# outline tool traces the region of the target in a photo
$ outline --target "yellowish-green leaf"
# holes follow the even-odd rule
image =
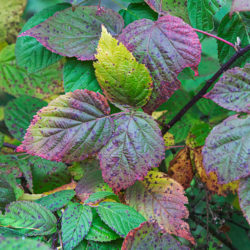
[[[20,28],[19,24],[21,20],[21,16],[25,7],[26,3],[26,0],[1,0],[0,3],[0,43],[2,43],[6,40],[7,42],[11,43],[15,42],[15,40]]]
[[[136,107],[136,108],[144,106],[148,101],[152,91],[152,81],[149,72],[144,64],[138,63],[132,54],[122,43],[120,43],[108,33],[105,27],[103,25],[102,33],[97,50],[96,58],[99,62],[94,63],[95,71],[97,79],[103,90],[107,98],[111,101],[125,107]]]

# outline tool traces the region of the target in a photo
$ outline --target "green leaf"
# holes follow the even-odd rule
[[[210,92],[203,96],[212,100],[224,108],[235,111],[239,112],[243,112],[250,113],[250,107],[249,103],[250,97],[250,64],[246,64],[244,68],[239,68],[237,67],[230,70],[226,71]]]
[[[12,250],[16,249],[21,250],[35,249],[40,250],[50,250],[51,248],[47,245],[42,242],[35,240],[25,238],[11,237],[0,237],[0,243],[1,249],[8,250]]]
[[[118,35],[121,31],[124,25],[122,17],[113,10],[104,8],[99,9],[99,6],[78,6],[73,9],[71,7],[58,12],[48,19],[39,25],[22,33],[20,36],[29,36],[34,37],[44,46],[51,51],[63,56],[72,57],[76,57],[80,60],[95,60],[94,56],[100,35],[101,31],[101,24],[105,24],[113,35]]]
[[[84,168],[84,175],[81,180],[77,183],[76,189],[75,189],[77,197],[83,202],[87,199],[88,199],[90,195],[98,191],[109,191],[111,192],[112,190],[104,181],[102,177],[102,173],[100,168],[100,164],[98,160],[96,159],[90,159],[82,162],[81,163],[81,164]]]
[[[177,241],[174,237],[169,234],[163,233],[162,231],[156,223],[144,222],[139,227],[132,230],[129,233],[124,240],[121,250],[132,249],[151,249],[158,250],[162,249],[169,250],[188,250],[189,248],[185,246],[181,246],[180,242]]]
[[[0,16],[0,43],[6,41],[9,43],[14,43],[20,27],[19,24],[21,21],[21,17],[23,13],[26,4],[26,0],[11,0],[7,1],[1,1]]]
[[[47,102],[44,101],[39,99],[27,96],[22,96],[18,98],[11,101],[5,106],[4,111],[5,123],[9,131],[13,137],[21,141],[22,141],[25,134],[26,130],[29,126],[30,122],[31,122],[33,117],[36,113],[38,110],[47,105]]]
[[[67,208],[63,214],[62,221],[62,235],[63,247],[65,250],[72,249],[78,245],[81,241],[87,234],[89,231],[92,221],[92,213],[91,208],[80,204],[74,203],[72,203],[67,206]]]
[[[183,187],[177,182],[169,177],[165,174],[160,172],[150,171],[147,175],[142,182],[137,182],[132,186],[127,189],[125,195],[125,199],[127,204],[135,209],[143,215],[148,221],[152,222],[156,221],[167,233],[174,234],[178,236],[182,237],[194,243],[194,239],[191,234],[189,230],[189,225],[182,219],[188,218],[189,213],[185,205],[188,203],[187,197],[185,197]]]
[[[73,250],[121,250],[122,240],[117,240],[109,242],[100,242],[88,241],[84,240]]]
[[[50,211],[38,204],[34,202],[22,201],[18,201],[10,204],[6,210],[5,215],[0,218],[0,224],[4,226],[9,226],[12,228],[18,229],[22,232],[23,230],[27,236],[44,235],[48,235],[52,234],[56,232],[56,226],[57,220],[55,216]]]
[[[26,152],[30,154],[39,156],[48,160],[69,162],[76,161],[80,161],[97,153],[107,142],[110,138],[113,130],[113,121],[109,115],[110,111],[107,101],[101,94],[86,90],[77,90],[60,96],[51,102],[37,113],[28,129],[23,142],[16,150],[20,152]]]
[[[245,46],[249,45],[250,41],[249,34],[249,24],[248,26],[249,21],[250,13],[243,14],[235,13],[234,13],[231,18],[229,14],[225,15],[220,24],[218,28],[218,36],[234,44],[237,42],[237,37],[239,37],[241,42],[241,47],[245,47]],[[229,46],[223,42],[217,40],[218,46],[218,57],[221,64],[222,64],[226,63],[235,53],[235,49],[230,46]],[[250,52],[248,52],[234,63],[234,66],[244,66],[245,62],[250,62],[249,57],[250,59]],[[238,31],[236,32],[231,32],[233,31]]]
[[[64,91],[61,85],[62,80],[61,67],[59,63],[52,65],[45,70],[37,73],[29,74],[27,72],[24,68],[19,67],[16,65],[15,54],[14,55],[15,43],[6,47],[0,51],[0,89],[14,96],[28,95],[33,97],[42,98],[46,98],[52,95],[58,94]]]
[[[16,178],[21,175],[21,172],[18,166],[18,162],[17,164],[18,158],[15,156],[17,155],[0,155],[0,175],[7,175],[11,174]]]
[[[218,11],[224,1],[225,0],[188,0],[188,12],[190,21],[193,28],[196,28],[205,31],[212,31],[214,28],[214,23],[213,18],[214,14]]]
[[[108,191],[100,191],[98,192],[97,192],[90,194],[88,199],[86,201],[85,199],[85,204],[95,204],[100,202],[101,200],[106,199],[106,198],[115,200],[119,202],[119,198],[113,193]]]
[[[118,234],[122,237],[125,237],[129,232],[131,230],[137,227],[143,222],[145,221],[145,218],[135,210],[134,209],[130,207],[120,203],[110,202],[101,202],[97,208],[97,211],[99,215],[102,220],[103,221]]]
[[[143,3],[132,3],[125,9],[121,9],[119,12],[119,14],[123,17],[125,25],[125,27],[129,24],[136,20],[142,19],[143,18],[150,19],[154,21],[156,21],[158,16],[158,14],[151,9],[147,4]]]
[[[205,143],[205,141],[211,129],[209,125],[210,124],[208,124],[204,122],[199,122],[201,123],[194,124],[191,128],[189,132],[188,136],[186,139],[186,145],[191,148],[195,148],[201,146],[203,146]]]
[[[115,130],[110,140],[102,149],[99,153],[98,156],[100,160],[100,164],[103,178],[115,192],[117,192],[130,186],[137,180],[141,180],[151,168],[158,167],[161,162],[165,157],[165,148],[164,141],[157,123],[148,115],[142,112],[133,112],[114,116]]]
[[[40,158],[41,157],[31,156],[26,160],[28,165],[30,165],[33,179],[33,187],[34,193],[40,193],[49,191],[65,184],[69,183],[71,179],[69,172],[66,165],[60,162],[55,162]]]
[[[69,203],[71,199],[75,196],[75,194],[74,190],[63,190],[49,195],[41,198],[35,201],[37,203],[41,205],[49,210],[53,212],[63,207]]]
[[[96,79],[93,64],[91,61],[88,61],[82,62],[75,59],[68,59],[64,67],[63,73],[64,85],[65,92],[72,92],[78,89],[87,89],[91,91],[103,93]]]
[[[145,1],[151,8],[157,12],[162,15],[166,15],[168,13],[174,16],[180,17],[181,18],[187,23],[189,23],[188,13],[187,4],[187,0],[177,0],[179,1],[173,0],[145,0]]]
[[[25,235],[18,231],[13,229],[4,227],[0,227],[0,237],[15,237],[20,236],[24,237]]]
[[[202,152],[203,156],[203,161],[204,167],[207,173],[215,172],[218,178],[218,184],[226,184],[244,177],[248,176],[250,173],[249,162],[250,132],[250,115],[240,118],[235,115],[231,116],[218,125],[213,128],[206,140],[206,142]]]
[[[93,221],[90,229],[85,239],[88,240],[100,242],[106,242],[114,240],[119,238],[121,237],[117,234],[110,228],[105,224],[104,223],[98,215],[95,209],[94,208],[92,209],[93,215]]]
[[[2,147],[4,142],[4,136],[1,132],[0,135],[0,151]]]
[[[1,177],[0,178],[0,210],[4,210],[5,206],[12,202],[16,200],[16,198],[14,190],[7,180],[5,178]]]
[[[238,193],[239,199],[239,203],[242,211],[245,217],[249,224],[250,224],[250,205],[249,207],[250,201],[250,177],[246,177],[248,178],[242,179],[240,181]]]
[[[132,54],[122,43],[120,43],[108,33],[104,25],[102,29],[102,34],[98,45],[96,57],[99,61],[94,63],[95,71],[97,79],[103,90],[106,97],[113,102],[126,107],[136,107],[136,108],[144,106],[148,101],[152,91],[152,80],[148,71],[144,64],[138,63]]]
[[[33,37],[18,37],[16,44],[16,58],[18,66],[22,67],[27,69],[28,73],[33,73],[45,68],[61,59],[62,57],[48,50]],[[50,17],[56,12],[64,9],[71,6],[70,4],[64,3],[62,4],[54,5],[41,11],[33,16],[26,22],[21,31],[21,33],[43,22]]]

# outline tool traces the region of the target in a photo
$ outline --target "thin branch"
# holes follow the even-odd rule
[[[198,101],[199,101],[216,80],[219,78],[222,73],[229,69],[232,64],[239,58],[249,51],[250,49],[250,45],[248,45],[244,48],[242,48],[237,51],[229,60],[229,61],[222,65],[220,69],[214,74],[212,78],[208,80],[203,88],[188,102],[170,122],[163,127],[162,132],[164,134],[176,123],[180,120],[185,113]]]
[[[17,146],[9,143],[3,143],[3,146],[9,148],[16,150]]]
[[[236,49],[236,46],[232,43],[224,39],[212,34],[195,28],[192,29],[195,31],[201,33],[214,38],[223,42],[227,44],[235,49]]]

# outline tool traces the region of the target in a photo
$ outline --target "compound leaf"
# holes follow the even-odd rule
[[[104,91],[106,97],[113,102],[126,107],[136,107],[136,108],[144,106],[148,101],[152,91],[152,81],[149,73],[144,64],[139,64],[133,56],[122,43],[120,43],[108,33],[104,25],[102,29],[102,34],[98,45],[96,57],[98,61],[94,63],[95,71],[98,81]]]
[[[86,90],[77,90],[61,96],[50,102],[48,106],[41,109],[34,118],[29,128],[28,129],[23,142],[16,150],[20,152],[26,152],[32,155],[37,155],[49,160],[69,162],[82,160],[99,151],[108,141],[112,133],[113,127],[113,123],[110,117],[107,116],[110,111],[108,104],[105,98],[98,93]]]
[[[126,205],[120,203],[112,202],[101,202],[97,208],[97,212],[102,220],[103,221],[118,234],[122,237],[125,237],[129,232],[131,230],[139,226],[142,222],[146,221],[144,217],[135,210],[132,208]]]
[[[7,46],[2,50],[0,52],[0,89],[12,95],[17,97],[22,95],[26,95],[39,98],[46,98],[52,95],[58,94],[63,92],[62,81],[61,67],[60,63],[57,63],[40,72],[29,74],[27,73],[26,69],[17,66],[15,59],[15,44]]]
[[[177,76],[184,68],[189,67],[196,70],[201,58],[201,46],[197,34],[193,31],[192,27],[185,23],[178,17],[168,15],[159,18],[156,22],[146,19],[142,19],[129,24],[123,31],[119,38],[119,39],[134,55],[138,62],[144,63],[149,70],[153,80],[154,88],[150,100],[144,108],[146,112],[150,113],[163,103],[181,86]]]
[[[165,174],[160,172],[150,171],[147,175],[142,182],[137,182],[132,186],[127,189],[125,195],[125,199],[128,204],[139,212],[149,221],[156,221],[160,226],[163,229],[168,233],[176,235],[187,239],[194,243],[194,240],[192,236],[189,231],[189,225],[181,219],[188,218],[189,213],[185,205],[188,201],[184,194],[184,190],[182,186],[177,182],[169,177]]]
[[[68,59],[64,66],[63,73],[64,86],[65,92],[72,92],[78,89],[85,89],[96,92],[102,92],[102,91],[96,79],[93,64],[93,62],[89,61],[84,61],[84,62],[76,60],[76,59],[72,58]]]
[[[203,161],[205,169],[207,173],[215,172],[218,177],[218,183],[223,184],[231,182],[247,176],[250,174],[249,163],[249,155],[250,129],[250,115],[240,118],[235,115],[228,118],[218,125],[213,128],[210,133],[206,140],[206,142],[202,152],[203,154]]]
[[[87,234],[88,233],[91,226],[92,220],[92,212],[90,207],[85,206],[81,204],[73,203],[72,203],[67,206],[67,208],[63,214],[62,219],[62,236],[63,246],[65,250],[72,249],[78,245]]]
[[[34,202],[24,201],[18,201],[10,204],[6,209],[4,216],[0,218],[0,224],[4,226],[8,226],[17,230],[24,231],[27,236],[48,235],[52,234],[56,232],[56,226],[57,220],[55,216],[50,211],[38,204]]]
[[[161,132],[156,122],[148,115],[142,112],[131,112],[131,113],[116,115],[114,118],[115,126],[115,130],[110,140],[99,153],[98,156],[100,160],[100,164],[102,171],[103,179],[112,187],[115,192],[117,192],[130,186],[137,180],[142,180],[149,170],[154,167],[157,167],[165,156],[165,152],[164,141],[161,135]]]
[[[143,223],[138,227],[130,231],[124,240],[121,250],[134,249],[151,249],[158,250],[162,249],[169,250],[185,250],[189,249],[189,248],[185,246],[181,246],[181,244],[172,236],[166,233],[162,233],[162,231],[159,227],[157,223],[151,223],[147,221]]]
[[[75,194],[74,190],[63,190],[49,195],[41,198],[35,201],[37,203],[45,207],[49,210],[53,212],[63,207],[68,204]]]
[[[71,7],[56,13],[45,21],[38,25],[20,34],[19,36],[30,36],[35,38],[44,46],[51,51],[60,55],[70,57],[76,57],[80,60],[94,60],[94,56],[101,32],[101,24],[105,24],[113,35],[118,35],[121,31],[124,25],[122,17],[117,13],[111,9],[101,8],[101,9],[97,6],[78,6],[73,10]]]
[[[242,179],[240,180],[239,189],[238,191],[239,201],[241,209],[242,210],[245,217],[249,224],[250,224],[250,205],[249,207],[250,201],[250,177],[246,177],[248,178]]]
[[[31,122],[33,117],[36,113],[38,110],[47,105],[47,102],[37,98],[26,96],[22,96],[18,98],[13,100],[12,100],[5,106],[4,111],[5,123],[9,131],[13,137],[21,141],[22,141],[25,134],[26,130],[29,126],[30,122]]]
[[[45,68],[61,59],[62,57],[48,50],[33,37],[18,37],[16,44],[16,56],[17,64],[21,67],[26,68],[29,73],[33,73]],[[26,31],[43,22],[50,17],[56,12],[64,9],[71,6],[70,4],[64,3],[62,4],[54,5],[48,8],[44,9],[29,19],[22,28],[21,33]]]
[[[30,239],[23,237],[0,237],[0,244],[2,249],[7,250],[11,250],[15,249],[22,250],[32,249],[43,250],[51,250],[51,248],[47,245],[42,242],[36,240]]]
[[[225,72],[222,77],[215,85],[211,91],[204,96],[212,100],[224,108],[235,111],[239,112],[243,112],[250,113],[250,106],[249,102],[250,98],[250,64],[246,64],[244,68],[240,68],[236,67],[232,69]]]

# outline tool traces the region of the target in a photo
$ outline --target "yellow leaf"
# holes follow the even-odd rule
[[[171,133],[167,132],[163,137],[165,144],[166,147],[169,147],[174,145],[175,144],[174,137]]]

